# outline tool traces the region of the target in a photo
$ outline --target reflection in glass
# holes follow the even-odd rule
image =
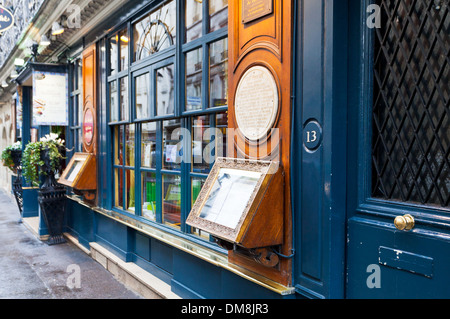
[[[209,79],[210,107],[225,106],[228,104],[228,42],[227,38],[214,42],[210,46],[209,75]]]
[[[208,173],[210,168],[210,159],[204,156],[208,151],[210,140],[211,130],[209,130],[210,124],[209,115],[205,115],[201,116],[193,117],[192,122],[191,134],[192,138],[192,170],[195,172]]]
[[[123,30],[119,33],[120,49],[120,70],[124,70],[129,67],[128,66],[128,45],[129,41],[128,32],[126,28],[125,30]]]
[[[142,192],[141,199],[142,197],[142,216],[150,220],[156,221],[156,174],[149,172],[143,172],[141,178],[142,184],[141,188]]]
[[[76,84],[75,89],[81,89],[82,87],[82,59],[78,59],[76,65]]]
[[[125,159],[126,157],[125,165],[128,166],[134,166],[135,160],[135,125],[125,125]]]
[[[149,75],[150,74],[146,73],[135,78],[135,94],[136,116],[138,119],[145,118],[150,118],[149,95]]]
[[[156,122],[151,122],[142,124],[141,143],[141,166],[143,167],[156,168]]]
[[[193,177],[191,181],[192,181],[191,190],[191,203],[193,206],[207,178]]]
[[[186,111],[202,109],[202,57],[202,47],[197,49],[186,53]]]
[[[114,173],[115,193],[115,206],[121,208],[123,207],[123,173],[122,169],[116,169],[118,168],[114,169]]]
[[[118,56],[118,35],[115,35],[109,39],[110,51],[110,75],[113,75],[117,73],[118,61],[117,62]]]
[[[124,209],[130,212],[135,213],[135,174],[133,170],[125,170],[126,182],[126,201]]]
[[[225,168],[221,168],[207,199],[201,211],[200,216],[202,218],[223,226],[235,229],[238,224],[240,219],[244,212],[250,198],[262,174],[258,172],[254,172]]]
[[[185,9],[185,16],[186,38],[186,42],[189,42],[198,38],[202,35],[202,20],[203,16],[202,9],[202,1],[194,0],[186,0]]]
[[[224,27],[227,26],[228,22],[228,0],[209,0],[209,8],[210,22],[209,31],[212,32]]]
[[[215,149],[215,158],[220,157],[227,157],[227,136],[228,120],[228,116],[227,112],[216,113],[216,127],[214,131]]]
[[[176,34],[176,1],[171,1],[160,8],[154,11],[133,25],[134,45],[134,61],[142,59],[167,48],[175,44]]]
[[[120,79],[120,100],[121,104],[120,115],[120,120],[127,120],[128,118],[129,113],[128,94],[128,77],[124,77]]]
[[[157,79],[156,84],[156,116],[160,116],[165,115],[174,114],[174,65],[173,64],[157,69],[155,74]]]
[[[179,170],[182,157],[182,147],[180,123],[180,119],[176,119],[170,120],[163,121],[163,166],[162,164],[163,169],[175,169]]]
[[[117,91],[117,81],[113,81],[111,82],[110,83],[110,95],[109,99],[110,105],[110,121],[113,122],[118,121],[118,110]]]
[[[163,223],[176,228],[180,229],[181,218],[181,180],[180,176],[176,175],[168,174],[162,174],[163,186],[163,194],[162,217]]]
[[[116,126],[115,129],[115,138],[116,136],[115,151],[114,164],[119,165],[123,165],[123,136],[124,126]]]

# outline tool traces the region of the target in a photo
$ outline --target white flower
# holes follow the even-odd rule
[[[54,142],[62,145],[64,142],[65,141],[59,138],[58,139],[58,134],[54,133],[49,133],[51,134],[47,134],[39,140],[42,142]]]

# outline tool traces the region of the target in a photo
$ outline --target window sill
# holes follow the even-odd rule
[[[112,211],[97,207],[90,206],[77,197],[70,195],[66,197],[96,212],[113,219],[127,226],[137,230],[147,235],[173,247],[192,255],[216,266],[223,268],[245,279],[281,295],[289,295],[295,293],[295,287],[287,287],[273,281],[262,276],[235,265],[228,262],[228,258],[226,254],[220,253],[204,246],[158,228],[116,211]]]

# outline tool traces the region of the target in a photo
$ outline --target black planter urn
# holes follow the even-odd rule
[[[13,183],[12,188],[19,210],[21,215],[22,215],[23,209],[23,198],[22,177],[22,168],[21,163],[22,151],[20,150],[11,150],[11,155],[15,170],[17,175],[15,180]]]
[[[51,245],[65,243],[66,241],[63,235],[64,220],[66,199],[66,192],[64,186],[58,184],[55,179],[55,172],[51,167],[49,153],[49,149],[45,148],[41,150],[41,160],[43,160],[44,164],[41,168],[45,173],[43,182],[38,193],[38,200],[44,220],[48,229],[49,237],[47,244]]]

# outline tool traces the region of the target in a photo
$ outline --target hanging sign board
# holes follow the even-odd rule
[[[53,125],[68,126],[68,73],[62,73],[39,71],[33,70],[33,126],[46,125]]]
[[[14,17],[12,13],[4,7],[0,5],[0,33],[1,33],[7,30],[13,26],[14,24]]]

